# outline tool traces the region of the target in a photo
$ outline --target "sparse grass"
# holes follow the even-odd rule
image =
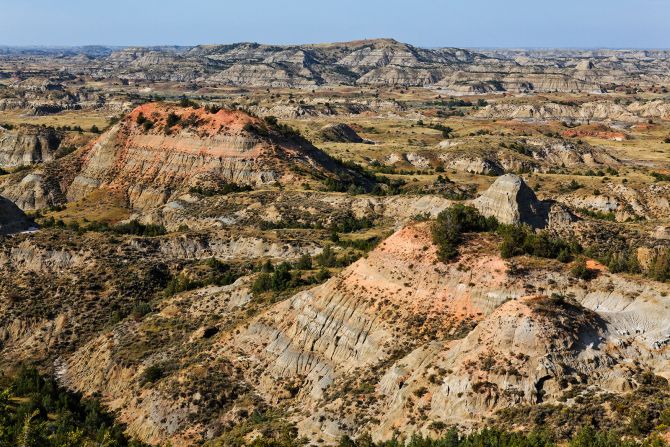
[[[52,217],[57,220],[61,220],[68,224],[74,222],[84,226],[88,222],[98,222],[110,224],[115,224],[130,217],[130,210],[127,206],[125,198],[122,196],[103,189],[97,189],[80,201],[68,203],[65,208],[43,212],[42,216],[46,218]]]
[[[22,124],[43,125],[55,127],[68,126],[72,127],[79,126],[87,132],[94,126],[100,129],[106,128],[109,123],[108,113],[99,111],[66,111],[55,114],[39,116],[31,116],[20,110],[2,111],[2,118],[0,121],[16,125]]]

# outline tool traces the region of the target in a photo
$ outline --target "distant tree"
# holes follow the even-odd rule
[[[337,260],[335,252],[332,249],[330,245],[326,245],[323,249],[322,253],[316,256],[317,261],[321,267],[335,267],[337,264]]]
[[[166,127],[169,128],[179,123],[180,119],[180,117],[176,114],[174,112],[170,112],[167,116],[166,121]]]
[[[295,265],[295,268],[301,270],[311,270],[312,268],[312,259],[310,255],[306,253],[301,256],[298,260]]]

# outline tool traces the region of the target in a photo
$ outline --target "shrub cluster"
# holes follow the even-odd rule
[[[193,277],[187,274],[182,273],[172,276],[168,281],[165,288],[164,293],[168,297],[179,293],[204,287],[211,285],[222,286],[233,284],[242,274],[233,270],[229,265],[222,262],[215,258],[210,258],[202,263],[206,268],[206,272],[197,277]]]
[[[265,123],[271,128],[283,136],[288,138],[297,137],[301,135],[300,131],[288,125],[280,123],[276,117],[272,116],[268,116],[264,118]]]
[[[608,250],[604,252],[596,253],[596,250],[588,250],[589,255],[595,258],[608,267],[611,272],[615,273],[622,272],[634,274],[640,274],[653,280],[664,282],[670,281],[670,247],[660,247],[656,249],[653,256],[645,268],[640,265],[635,247],[628,246],[623,248]]]
[[[576,242],[568,243],[559,237],[553,236],[549,233],[545,231],[535,232],[529,226],[523,225],[499,225],[497,231],[503,238],[500,248],[501,257],[506,258],[523,255],[527,255],[544,258],[553,259],[557,259],[562,262],[568,262],[572,260],[574,254],[581,253],[582,249]]]
[[[167,116],[166,121],[166,131],[167,131],[172,127],[179,123],[181,119],[178,115],[173,112],[169,112]]]
[[[198,186],[189,188],[190,193],[201,195],[207,197],[215,196],[220,195],[226,195],[231,193],[244,192],[252,191],[254,189],[249,185],[241,185],[234,183],[223,183],[213,188],[204,187]]]
[[[670,181],[670,174],[668,174],[657,172],[653,172],[650,174],[657,182],[664,181]]]
[[[12,382],[10,387],[0,393],[0,446],[38,446],[42,447],[61,446],[81,447],[95,445],[116,446],[120,447],[131,446],[139,447],[145,445],[139,442],[130,440],[124,433],[124,427],[116,424],[113,417],[102,409],[98,401],[93,399],[84,399],[81,395],[69,392],[59,386],[54,379],[43,378],[34,368],[22,368]]]
[[[117,234],[125,234],[151,237],[163,235],[167,233],[165,226],[153,224],[143,224],[136,220],[132,220],[127,223],[113,225],[103,222],[90,222],[85,225],[81,225],[77,222],[72,222],[68,224],[59,219],[55,219],[52,215],[38,222],[42,228],[54,228],[67,229],[81,233],[86,232],[109,232]]]
[[[551,431],[545,430],[541,431],[537,430],[526,433],[516,431],[512,432],[497,428],[487,428],[467,434],[460,433],[454,428],[450,428],[442,437],[435,439],[418,435],[412,435],[408,439],[397,436],[390,440],[374,443],[369,435],[363,435],[355,440],[345,435],[340,440],[338,447],[478,447],[554,447],[558,445],[556,437]],[[590,426],[584,426],[566,443],[570,447],[634,447],[642,444],[633,440],[624,438],[612,432],[599,431]],[[652,439],[647,445],[662,446],[663,442],[659,439]],[[434,429],[442,428],[443,424],[439,422],[432,424]]]
[[[276,292],[281,292],[303,286],[321,283],[330,277],[330,273],[323,267],[313,275],[303,278],[302,270],[313,270],[313,263],[310,255],[304,254],[296,263],[292,264],[284,262],[275,266],[268,260],[261,268],[261,273],[257,276],[252,285],[252,291],[255,293],[262,293],[271,291]]]
[[[440,213],[431,228],[433,242],[437,247],[438,259],[443,262],[448,262],[457,257],[459,246],[463,240],[463,233],[496,232],[503,238],[500,247],[500,254],[504,259],[522,255],[527,255],[558,260],[562,262],[568,262],[572,260],[575,254],[581,253],[581,248],[576,242],[568,243],[560,238],[545,231],[536,232],[530,227],[526,225],[502,225],[493,217],[486,218],[474,207],[457,204],[448,208]]]
[[[491,231],[495,230],[499,225],[497,219],[493,218],[486,218],[480,214],[476,208],[460,204],[456,204],[441,212],[432,226],[431,230],[433,242],[438,248],[437,254],[440,261],[447,262],[455,258],[458,254],[458,247],[462,241],[462,233]]]

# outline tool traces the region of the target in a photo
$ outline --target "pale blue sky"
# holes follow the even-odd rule
[[[670,48],[670,0],[406,0],[178,0],[0,0],[0,45],[82,45],[86,44],[137,45],[224,43],[247,41],[282,44],[342,41],[366,38],[389,37],[420,46],[495,47],[571,47]]]

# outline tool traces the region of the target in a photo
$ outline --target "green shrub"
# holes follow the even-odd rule
[[[657,182],[664,181],[670,181],[670,174],[668,174],[657,172],[653,172],[650,174]]]
[[[167,116],[166,121],[166,128],[170,128],[174,126],[180,122],[180,117],[176,114],[174,112],[170,112]]]
[[[280,292],[288,289],[293,286],[293,277],[290,271],[292,267],[287,263],[282,263],[275,267],[271,273],[265,271],[256,277],[252,285],[252,291],[255,293],[262,293],[270,291]]]
[[[455,258],[458,254],[458,247],[462,240],[462,234],[469,232],[480,232],[493,230],[498,227],[498,221],[494,217],[486,218],[480,214],[478,210],[473,207],[460,204],[456,204],[441,212],[431,227],[431,231],[433,242],[437,247],[437,251],[438,259],[443,262],[447,262]]]
[[[573,192],[582,188],[585,185],[583,185],[579,183],[574,179],[573,179],[567,184],[562,185],[559,189],[562,192]]]
[[[145,384],[149,383],[153,383],[161,379],[164,375],[164,371],[162,367],[158,365],[151,365],[145,369],[142,375],[142,383]]]
[[[200,107],[198,103],[195,102],[184,96],[183,95],[180,99],[179,103],[180,107],[185,107],[183,108],[190,107],[196,109]]]
[[[135,319],[139,319],[150,313],[152,310],[152,308],[150,304],[145,302],[138,302],[133,308],[131,312],[131,314]]]
[[[262,273],[257,276],[253,283],[251,288],[252,292],[257,293],[262,293],[271,290],[272,282],[271,275],[267,273]]]
[[[127,234],[152,237],[166,234],[166,229],[162,225],[148,224],[143,224],[134,219],[129,222],[124,224],[120,224],[110,227],[112,231],[119,234]]]
[[[323,249],[322,253],[321,253],[315,257],[318,264],[323,267],[335,267],[337,264],[337,258],[335,253],[330,245],[326,245]]]
[[[205,108],[206,111],[212,114],[214,114],[218,113],[221,109],[221,107],[217,105],[206,105]]]
[[[588,268],[586,264],[586,260],[584,257],[580,257],[575,263],[571,269],[571,275],[576,278],[586,280],[590,280],[596,276],[596,272],[593,270]]]
[[[611,221],[612,222],[616,221],[616,217],[615,213],[611,212],[604,212],[596,210],[596,211],[585,208],[580,208],[578,211],[583,214],[590,217],[601,220]],[[598,191],[594,191],[594,195],[599,195],[595,193]]]
[[[546,231],[535,232],[532,228],[526,225],[499,225],[498,232],[503,238],[500,248],[500,255],[505,259],[517,256],[526,255],[551,259],[557,259],[562,262],[568,262],[572,259],[574,254],[581,252],[581,248],[576,242],[572,243],[568,243],[557,236],[553,236]]]
[[[330,278],[331,276],[330,272],[326,269],[322,267],[317,273],[315,276],[316,283],[320,283]]]
[[[220,195],[225,195],[233,193],[242,192],[252,191],[254,189],[249,185],[241,185],[234,183],[221,183],[215,187],[209,188],[198,186],[190,188],[190,192],[194,194],[198,194],[206,197],[210,197]]]
[[[60,387],[54,379],[41,376],[34,368],[22,367],[13,379],[9,388],[0,392],[0,446],[26,446],[57,447],[70,446],[74,447],[99,445],[125,447],[130,446],[139,447],[145,445],[137,441],[130,440],[124,433],[124,427],[115,423],[113,416],[105,412],[97,400],[84,398],[80,395],[68,391]]]
[[[308,254],[303,254],[298,260],[295,264],[295,268],[301,270],[311,270],[313,265],[312,261],[312,257]]]

